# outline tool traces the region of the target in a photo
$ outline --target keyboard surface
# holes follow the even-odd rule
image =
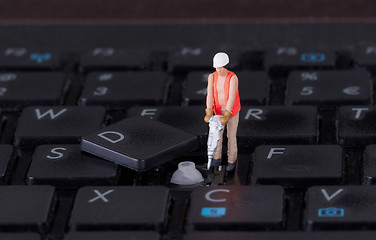
[[[75,25],[0,25],[0,112],[1,116],[0,153],[0,194],[6,198],[0,203],[0,239],[178,239],[339,239],[374,239],[376,235],[376,153],[376,118],[374,78],[376,73],[376,23],[261,23],[257,24]],[[242,107],[237,136],[239,154],[235,172],[226,172],[226,165],[206,170],[208,127],[204,120],[207,76],[215,70],[211,67],[214,54],[221,51],[227,52],[230,57],[229,69],[237,74]],[[193,161],[205,180],[199,183],[185,186],[171,183],[172,175],[183,161]],[[130,144],[112,146],[125,137]],[[82,151],[80,144],[83,148],[93,150],[97,156]],[[224,143],[223,157],[227,150]]]

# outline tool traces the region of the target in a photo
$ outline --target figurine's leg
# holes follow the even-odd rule
[[[231,163],[235,163],[237,159],[238,150],[237,145],[237,141],[236,137],[237,133],[237,129],[239,120],[239,113],[230,119],[227,125],[227,129],[228,145],[228,162]]]

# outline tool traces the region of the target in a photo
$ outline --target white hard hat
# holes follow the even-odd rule
[[[213,67],[215,68],[222,67],[228,64],[229,62],[229,58],[227,54],[223,52],[220,52],[216,54],[213,59]]]

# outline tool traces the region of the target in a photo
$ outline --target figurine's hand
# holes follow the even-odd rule
[[[210,118],[213,116],[213,112],[214,113],[212,108],[206,108],[205,113],[206,111],[206,117],[205,115],[204,121],[207,123],[209,123]]]
[[[224,125],[228,123],[229,120],[231,115],[233,114],[227,110],[226,109],[223,115],[222,115],[219,121]]]

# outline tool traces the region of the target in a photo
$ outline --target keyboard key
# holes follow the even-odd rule
[[[362,67],[366,67],[369,70],[373,72],[376,70],[376,61],[375,57],[376,51],[376,46],[372,45],[366,45],[368,46],[363,46],[356,49],[355,50],[353,54],[354,56],[354,60],[356,64]]]
[[[34,146],[42,144],[53,144],[57,143],[61,144],[68,143],[79,143],[81,137],[93,131],[101,128],[105,115],[105,109],[102,107],[88,107],[61,106],[57,107],[29,107],[24,109],[19,119],[17,128],[15,134],[15,145],[20,146]]]
[[[85,71],[114,70],[141,69],[145,69],[148,65],[150,52],[141,49],[123,49],[107,47],[98,47],[85,52],[81,55],[80,62],[80,67],[81,71]]]
[[[165,124],[142,117],[128,118],[95,132],[91,133],[83,138],[81,144],[82,150],[137,171],[144,171],[173,159],[198,148],[197,137],[193,135],[174,128]]]
[[[269,69],[274,73],[281,71],[284,73],[288,71],[300,69],[334,69],[336,62],[336,58],[335,54],[333,50],[323,49],[304,49],[291,46],[286,47],[285,46],[275,49],[267,51],[265,58],[265,66]]]
[[[185,107],[177,106],[167,106],[165,107],[134,107],[128,110],[128,116],[141,116],[146,117],[150,119],[156,120],[191,134],[195,135],[201,139],[207,136],[208,132],[208,125],[204,123],[203,118],[205,111],[205,106],[189,106]]]
[[[72,230],[134,230],[151,230],[162,231],[166,223],[167,214],[169,202],[169,192],[168,188],[159,186],[147,187],[114,187],[84,187],[79,190],[75,202],[70,221],[70,226]]]
[[[86,83],[80,99],[80,105],[103,105],[111,107],[123,108],[133,105],[152,105],[163,104],[166,100],[167,79],[168,77],[164,72],[127,72],[123,73],[119,72],[117,73],[107,72],[97,72],[88,75]]]
[[[363,171],[363,183],[366,184],[375,184],[376,182],[376,145],[370,145],[365,148],[364,156]]]
[[[22,107],[32,105],[48,105],[61,104],[62,100],[62,96],[65,90],[65,73],[49,72],[27,72],[17,73],[7,72],[5,73],[0,73],[0,106],[5,108]]]
[[[183,47],[171,52],[168,62],[170,63],[168,67],[170,71],[179,72],[185,72],[195,70],[204,70],[212,67],[212,63],[214,55],[219,52],[223,50],[205,48],[201,47],[191,47],[185,46]],[[239,66],[240,54],[239,50],[224,50],[229,55],[230,61],[229,65],[229,69],[233,69]]]
[[[253,184],[279,184],[296,187],[321,184],[341,184],[343,176],[342,157],[342,148],[335,145],[311,145],[307,146],[301,145],[290,145],[286,146],[260,146],[256,148],[253,164],[253,172],[251,176]]]
[[[239,92],[242,104],[246,105],[255,104],[259,105],[265,103],[268,96],[269,89],[268,88],[269,82],[269,78],[265,72],[240,71],[235,73],[237,74],[239,81]],[[191,72],[187,77],[184,88],[182,97],[184,105],[206,105],[207,83],[209,72]]]
[[[356,239],[369,240],[373,240],[376,232],[374,231],[348,231],[338,232],[340,231],[332,232],[328,231],[322,232],[231,232],[220,231],[216,232],[200,232],[188,233],[184,238],[184,240],[226,240],[230,239],[245,240],[255,239],[256,240],[301,240],[303,239],[308,240],[328,239],[333,240],[351,240]]]
[[[191,201],[187,221],[187,229],[192,230],[235,230],[266,229],[277,229],[281,227],[283,223],[283,215],[284,195],[282,187],[274,186],[265,186],[261,187],[257,186],[223,186],[219,187],[202,187],[194,189],[191,195]]]
[[[369,106],[350,106],[348,107],[341,107],[337,112],[337,122],[338,140],[339,144],[347,146],[359,146],[371,144],[376,142],[376,125],[374,121],[376,117],[376,108]]]
[[[134,240],[159,240],[160,238],[158,233],[152,232],[72,232],[68,234],[67,234],[64,240],[81,240],[85,239],[96,240],[104,240],[102,239],[111,240],[123,240],[127,239]]]
[[[79,145],[42,145],[37,147],[32,158],[32,162],[27,175],[27,182],[30,184],[47,184],[54,185],[58,187],[69,188],[74,188],[87,185],[116,185],[118,178],[118,166],[99,158],[83,153]]]
[[[371,77],[369,73],[365,71],[355,70],[349,71],[320,71],[312,72],[296,71],[291,73],[288,78],[287,85],[287,104],[309,104],[332,105],[357,104],[370,104],[372,97],[371,89],[372,89]]]
[[[257,144],[280,144],[284,143],[289,144],[313,144],[317,142],[317,108],[310,106],[296,106],[292,107],[272,106],[263,106],[245,107],[243,106],[240,112],[240,117],[237,136],[240,144],[247,146]]]
[[[13,153],[13,148],[11,145],[7,145],[3,144],[5,145],[0,145],[0,184],[4,184],[7,182],[8,178],[13,166],[14,162],[15,155]]]
[[[42,233],[46,232],[49,227],[51,219],[51,211],[55,203],[54,196],[54,188],[50,186],[0,186],[0,195],[3,196],[2,201],[0,201],[0,231],[8,230],[38,231]]]
[[[40,240],[40,236],[38,234],[32,233],[0,233],[0,239],[9,240],[26,240],[24,239],[31,240]]]
[[[318,229],[322,230],[337,229],[363,229],[369,227],[375,227],[376,223],[376,188],[372,186],[331,186],[321,187],[317,186],[308,189],[307,198],[307,212],[305,222],[307,230]]]
[[[26,69],[43,69],[48,70],[57,69],[61,64],[61,54],[51,49],[40,49],[21,47],[9,47],[0,49],[0,65],[5,69],[11,70]]]

